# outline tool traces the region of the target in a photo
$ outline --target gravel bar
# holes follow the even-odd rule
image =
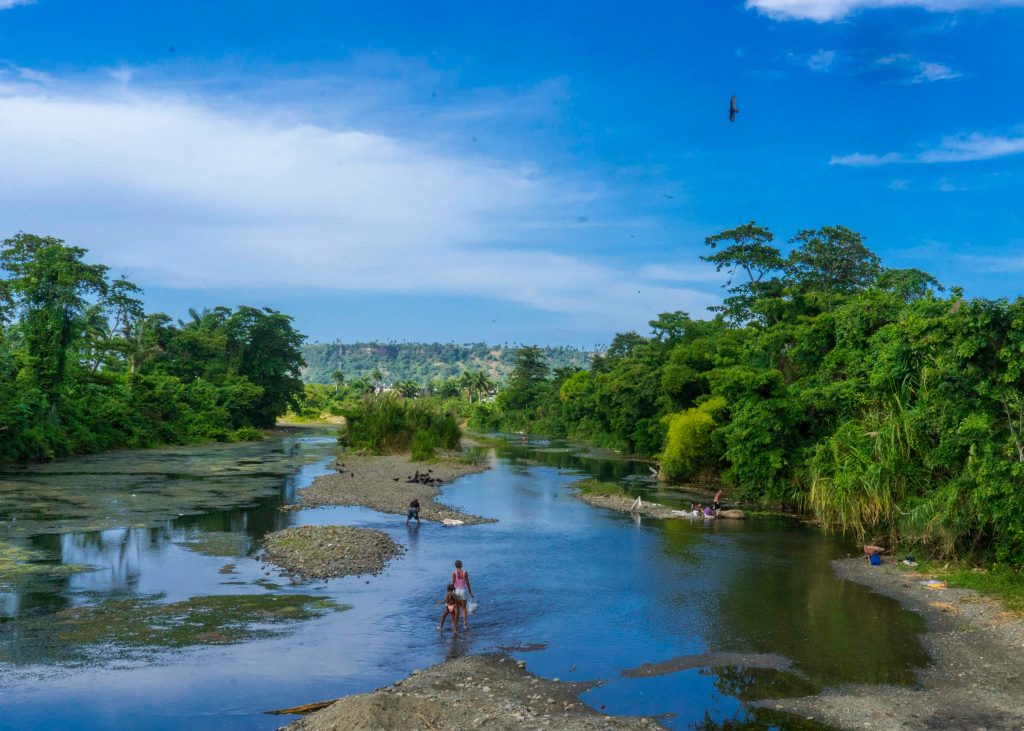
[[[765,702],[760,705],[813,716],[841,728],[904,731],[931,729],[1024,729],[1024,617],[1004,610],[998,602],[969,590],[948,587],[932,589],[923,585],[927,575],[904,571],[889,562],[877,567],[860,558],[833,561],[833,567],[838,577],[865,585],[874,591],[899,601],[904,607],[923,615],[928,631],[921,639],[931,658],[931,664],[919,673],[917,686],[848,685],[824,691],[821,695]]]
[[[410,502],[414,498],[420,499],[420,519],[440,522],[446,519],[460,520],[467,524],[478,524],[496,522],[492,519],[466,513],[438,502],[435,498],[440,492],[440,486],[465,475],[482,472],[489,468],[485,465],[468,464],[452,459],[429,463],[411,462],[407,455],[370,456],[346,454],[333,465],[337,473],[317,477],[310,486],[299,491],[300,506],[315,507],[327,505],[354,505],[368,507],[382,512],[405,516]],[[407,482],[418,474],[427,476],[436,483]]]
[[[378,731],[382,729],[446,730],[483,729],[488,731],[554,729],[567,731],[665,729],[663,725],[651,718],[606,716],[580,702],[578,695],[591,687],[593,683],[564,683],[535,676],[509,656],[498,654],[466,656],[413,673],[409,678],[369,693],[348,696],[288,726],[289,731]]]
[[[390,559],[402,554],[406,550],[382,531],[356,527],[328,526],[300,526],[268,534],[265,538],[265,548],[263,560],[283,568],[290,575],[305,579],[323,579],[347,576],[380,573]]]

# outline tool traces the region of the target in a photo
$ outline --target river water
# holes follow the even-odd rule
[[[261,712],[378,688],[445,658],[507,647],[535,673],[564,680],[600,680],[582,699],[609,714],[665,714],[670,728],[791,728],[796,722],[750,706],[748,701],[808,692],[844,682],[909,683],[926,658],[918,639],[924,623],[891,601],[833,576],[828,561],[851,552],[851,546],[787,519],[763,518],[739,521],[647,520],[588,506],[572,497],[571,482],[592,474],[663,502],[686,503],[688,496],[649,481],[647,466],[577,446],[536,440],[526,446],[512,441],[487,452],[492,469],[445,485],[440,499],[471,513],[498,518],[495,524],[453,528],[427,523],[407,529],[402,518],[362,508],[278,509],[325,470],[338,449],[329,439],[295,436],[254,444],[116,453],[0,474],[0,546],[28,552],[46,572],[0,583],[0,728],[274,729],[288,719]],[[259,540],[269,531],[302,524],[347,524],[383,529],[408,550],[381,575],[293,585],[256,559]],[[456,557],[464,561],[480,605],[468,632],[437,633],[438,601]],[[314,611],[249,609],[250,627],[237,620],[234,601],[313,602]],[[653,677],[625,677],[623,670],[673,660],[678,664]],[[92,571],[61,572],[69,566],[92,566]],[[206,608],[223,599],[222,615]],[[756,656],[741,665],[735,653]],[[189,604],[191,615],[170,612]]]

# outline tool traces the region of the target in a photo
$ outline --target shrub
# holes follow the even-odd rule
[[[260,441],[265,438],[265,434],[262,430],[252,427],[242,427],[232,432],[228,437],[228,441],[232,442],[255,441]]]
[[[665,448],[660,456],[661,472],[668,480],[682,480],[695,478],[702,471],[714,466],[717,460],[712,448],[712,433],[717,424],[713,415],[725,408],[725,400],[720,397],[715,397],[698,406],[666,418],[668,429]]]
[[[415,432],[412,440],[411,449],[411,459],[414,461],[429,461],[435,457],[435,444],[433,435],[429,431],[420,430]]]
[[[457,419],[453,413],[444,410],[437,404],[427,399],[420,399],[413,401],[402,399],[392,394],[367,396],[345,413],[347,423],[345,440],[350,446],[377,452],[397,452],[409,449],[416,434],[423,433],[429,436],[432,450],[436,448],[453,449],[458,446],[461,434]]]

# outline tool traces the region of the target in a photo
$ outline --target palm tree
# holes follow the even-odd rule
[[[494,383],[485,371],[479,370],[472,374],[472,383],[473,387],[476,392],[478,401],[482,399],[485,395],[489,395],[493,392]]]
[[[395,385],[396,390],[405,398],[416,398],[419,394],[421,390],[420,384],[410,378]]]

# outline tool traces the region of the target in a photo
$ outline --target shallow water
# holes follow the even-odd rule
[[[469,512],[499,518],[495,524],[455,528],[426,523],[406,529],[403,518],[352,506],[283,512],[277,507],[324,470],[336,448],[323,440],[283,439],[271,443],[100,456],[18,475],[16,481],[0,475],[0,506],[9,511],[21,492],[41,487],[51,495],[75,488],[71,475],[87,473],[107,497],[92,496],[92,506],[119,505],[153,478],[160,502],[130,518],[150,527],[29,535],[52,521],[90,520],[83,510],[47,517],[37,504],[16,529],[0,527],[0,538],[46,553],[50,561],[99,567],[95,571],[31,579],[0,589],[0,728],[275,728],[288,719],[260,712],[370,690],[448,657],[511,646],[532,672],[565,680],[602,680],[582,699],[610,714],[676,714],[665,721],[672,728],[714,728],[734,722],[765,729],[778,722],[745,702],[847,682],[904,683],[927,659],[917,639],[923,622],[891,601],[833,577],[828,560],[850,551],[842,542],[781,518],[712,522],[639,520],[574,500],[568,485],[586,474],[621,482],[637,492],[686,503],[688,495],[651,483],[646,465],[557,443],[510,444],[488,452],[494,469],[446,485],[440,499]],[[109,646],[102,632],[76,656],[61,639],[61,622],[106,601],[145,596],[167,604],[220,594],[264,597],[301,594],[353,607],[276,624],[273,633],[246,635],[238,644],[200,644]],[[254,552],[263,534],[294,524],[350,524],[384,529],[408,549],[383,575],[294,585],[258,563]],[[455,557],[466,562],[480,606],[468,633],[436,632],[437,606]],[[185,512],[197,511],[196,486],[213,483],[230,506],[168,519],[170,483],[189,482]],[[659,675],[626,678],[623,671],[680,658]],[[737,654],[766,656],[759,667],[736,666]]]

